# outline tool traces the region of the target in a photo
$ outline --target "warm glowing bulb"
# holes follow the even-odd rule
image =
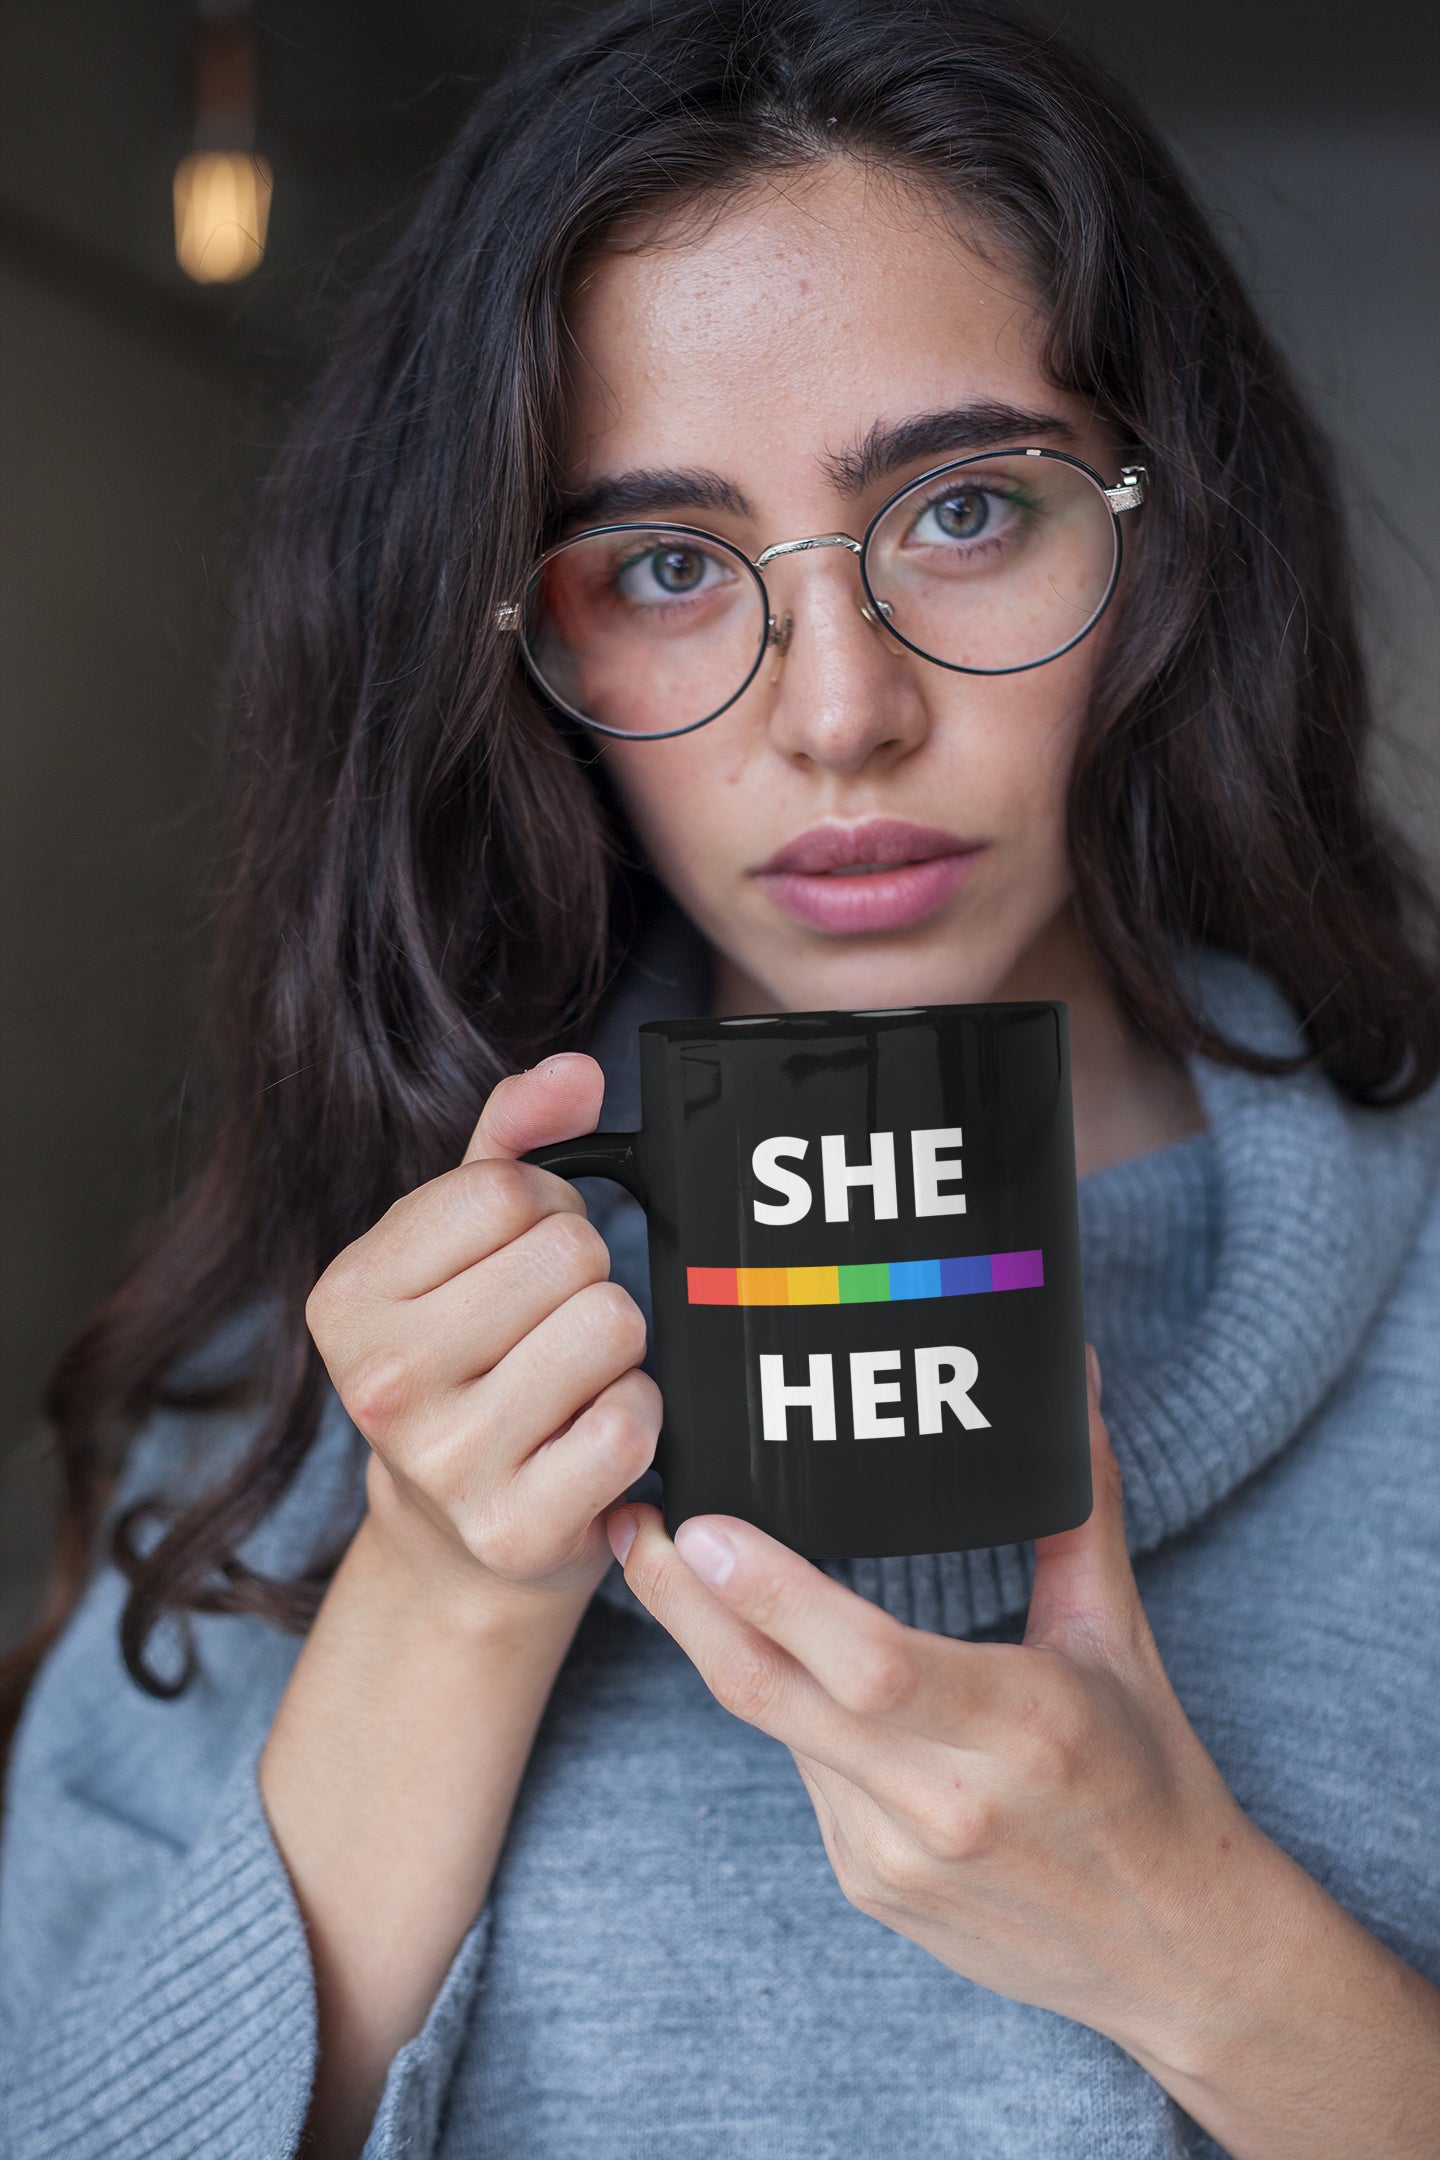
[[[273,181],[267,160],[247,151],[201,151],[181,160],[174,177],[175,246],[178,264],[193,279],[202,282],[230,282],[248,275],[263,258]]]

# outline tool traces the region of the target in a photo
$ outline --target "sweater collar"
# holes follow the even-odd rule
[[[1102,1358],[1107,1424],[1123,1471],[1128,1544],[1137,1556],[1187,1532],[1299,1436],[1353,1360],[1404,1264],[1440,1167],[1440,1090],[1403,1109],[1360,1110],[1317,1073],[1265,1077],[1196,1058],[1191,1068],[1207,1132],[1083,1178],[1078,1186],[1087,1329]],[[1002,1627],[1027,1608],[1035,1563],[1030,1541],[954,1554],[824,1561],[825,1571],[910,1624],[956,1637]],[[704,946],[689,923],[674,910],[655,923],[604,1008],[590,1046],[607,1074],[605,1125],[629,1129],[640,1123],[636,1027],[645,1019],[687,1016],[703,1009],[709,987]],[[1194,987],[1209,1016],[1229,1036],[1262,1051],[1298,1048],[1300,1028],[1277,987],[1249,964],[1204,947],[1191,954]],[[592,1217],[610,1244],[614,1273],[650,1311],[642,1214],[618,1188],[585,1181]],[[600,1586],[606,1598],[643,1613],[615,1567]],[[659,1498],[653,1471],[631,1496]]]

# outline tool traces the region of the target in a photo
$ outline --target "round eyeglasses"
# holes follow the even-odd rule
[[[923,659],[952,670],[983,675],[1010,674],[1044,664],[1071,649],[1095,626],[1115,592],[1123,553],[1119,516],[1145,499],[1145,467],[1127,464],[1114,488],[1078,458],[1050,449],[1020,448],[972,455],[932,469],[890,496],[859,540],[839,532],[774,543],[752,561],[734,544],[702,528],[669,523],[618,523],[589,528],[546,550],[530,570],[520,599],[498,610],[499,626],[517,631],[525,663],[547,697],[570,716],[609,736],[650,739],[684,734],[705,724],[738,700],[756,677],[768,646],[784,652],[794,625],[772,613],[762,569],[778,556],[840,545],[858,557],[863,615]]]

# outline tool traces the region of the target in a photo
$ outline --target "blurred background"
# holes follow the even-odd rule
[[[51,1492],[36,1403],[62,1341],[114,1279],[137,1228],[169,1199],[186,1161],[189,1043],[209,945],[202,884],[213,841],[216,694],[236,542],[253,492],[346,299],[479,88],[518,42],[584,10],[506,0],[264,0],[253,12],[218,0],[6,0],[0,15],[0,457],[0,797],[3,1200],[0,1288],[0,1641],[32,1611],[48,1553]],[[1365,575],[1369,635],[1387,727],[1378,783],[1435,861],[1440,862],[1436,684],[1440,664],[1440,167],[1440,10],[1425,0],[1037,0],[1030,10],[1087,46],[1140,95],[1186,163],[1339,444]]]

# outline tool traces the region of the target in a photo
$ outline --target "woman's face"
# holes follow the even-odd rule
[[[773,614],[794,618],[787,650],[769,652],[745,695],[696,732],[655,742],[594,739],[659,876],[718,951],[717,1000],[729,1009],[843,1007],[983,1001],[1034,976],[1036,959],[1073,948],[1063,815],[1076,736],[1114,611],[1067,654],[1021,674],[988,677],[951,672],[914,655],[864,618],[856,557],[839,547],[778,557],[764,568]],[[1119,447],[1076,398],[1056,391],[1039,369],[1040,312],[1026,281],[969,249],[936,203],[842,161],[756,189],[708,231],[597,260],[569,308],[575,366],[564,484],[575,497],[636,472],[668,477],[622,516],[704,525],[754,557],[776,541],[843,530],[857,537],[893,490],[950,457],[1016,442],[1071,451],[1115,482]],[[949,414],[898,460],[861,474],[858,453],[906,423]],[[977,431],[977,408],[1005,408],[992,430]],[[806,835],[793,864],[768,867]]]

